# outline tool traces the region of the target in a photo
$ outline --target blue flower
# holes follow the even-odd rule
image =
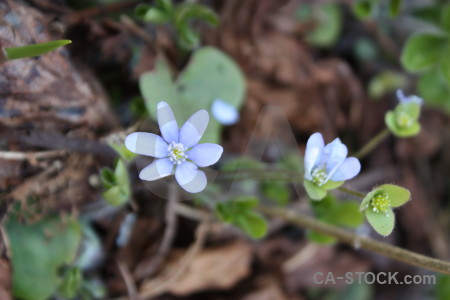
[[[402,90],[400,89],[399,88],[396,92],[397,97],[401,104],[402,103],[418,103],[416,104],[422,105],[423,103],[423,99],[415,95],[405,96]]]
[[[216,120],[220,123],[224,125],[231,125],[237,123],[239,119],[239,113],[235,107],[221,99],[215,99],[213,102],[211,107],[211,111]]]
[[[183,126],[179,129],[170,106],[165,102],[160,102],[157,106],[157,117],[162,137],[151,133],[137,132],[128,135],[124,142],[126,146],[131,152],[156,158],[151,164],[140,171],[139,178],[143,180],[152,181],[174,174],[176,180],[181,187],[188,192],[193,193],[197,193],[202,191],[206,187],[207,181],[205,173],[197,168],[200,167],[207,167],[217,162],[221,157],[223,150],[222,146],[216,144],[208,143],[198,144],[207,127],[209,120],[209,115],[207,111],[201,110],[195,113],[187,120]]]
[[[359,160],[354,157],[347,157],[348,151],[347,147],[337,138],[332,142],[325,146],[323,138],[320,133],[314,133],[308,140],[304,159],[305,173],[305,179],[320,187],[330,181],[338,182],[348,180],[356,176],[360,172],[361,166]]]

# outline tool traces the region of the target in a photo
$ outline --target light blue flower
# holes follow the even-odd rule
[[[360,172],[361,166],[359,160],[354,157],[347,157],[348,151],[346,146],[337,138],[332,142],[325,146],[323,138],[320,133],[314,133],[308,140],[304,159],[305,171],[305,179],[320,187],[330,181],[338,182],[348,180],[356,176]]]
[[[399,88],[396,92],[396,95],[400,103],[416,103],[420,105],[424,104],[423,103],[423,99],[415,95],[405,96],[402,90],[400,89]]]
[[[206,186],[207,182],[206,176],[204,172],[198,169],[198,167],[207,167],[217,162],[221,157],[223,150],[222,146],[215,144],[208,143],[198,144],[207,127],[209,120],[209,115],[207,111],[201,110],[195,113],[187,120],[183,126],[179,129],[170,106],[165,102],[159,102],[157,108],[157,117],[162,137],[151,133],[137,132],[128,135],[124,142],[126,146],[131,152],[156,158],[151,164],[140,171],[139,178],[143,180],[152,181],[174,174],[176,180],[181,187],[188,192],[193,193],[201,192]]]
[[[211,111],[216,120],[220,123],[224,125],[231,125],[237,123],[239,119],[239,113],[237,109],[235,107],[221,99],[215,99],[212,104],[211,109]]]

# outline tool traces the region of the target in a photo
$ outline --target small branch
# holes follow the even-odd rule
[[[166,209],[166,213],[165,218],[166,226],[160,247],[159,248],[146,273],[149,277],[156,273],[161,265],[164,261],[172,245],[176,230],[178,222],[177,215],[175,208],[178,201],[178,193],[176,184],[172,181],[169,186],[169,192]]]
[[[307,216],[297,214],[292,211],[274,207],[260,206],[259,210],[268,216],[282,219],[290,223],[328,235],[335,237],[342,242],[352,246],[359,247],[405,263],[441,273],[450,274],[450,262],[444,261],[426,256],[407,250],[368,238],[359,236],[346,230],[336,227],[330,225]]]
[[[122,276],[126,286],[130,300],[138,300],[136,286],[134,280],[132,276],[125,265],[121,262],[117,262],[117,265],[120,272]]]
[[[380,132],[375,136],[366,144],[355,154],[354,155],[356,158],[361,159],[363,158],[378,146],[378,144],[382,142],[383,140],[389,136],[390,132],[388,128],[386,128]]]
[[[59,157],[65,154],[67,152],[64,150],[49,150],[51,151],[33,152],[27,152],[5,151],[0,151],[0,159],[11,160],[28,160],[33,161],[39,159],[47,159],[52,158]]]

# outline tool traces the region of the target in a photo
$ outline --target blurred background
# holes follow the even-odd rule
[[[413,200],[396,212],[396,230],[384,239],[361,221],[347,224],[356,233],[443,260],[449,260],[450,197],[450,5],[447,1],[415,0],[308,1],[296,0],[188,0],[184,1],[84,0],[0,0],[0,47],[5,48],[68,38],[73,43],[38,57],[6,61],[0,64],[0,217],[2,224],[0,247],[0,299],[44,300],[49,299],[223,299],[262,300],[425,299],[450,300],[450,277],[437,274],[319,236],[283,221],[256,217],[253,224],[267,224],[262,239],[257,227],[220,223],[216,205],[236,196],[247,196],[311,216],[321,209],[310,204],[301,186],[269,179],[259,183],[247,176],[230,189],[230,180],[212,182],[206,191],[170,207],[165,199],[170,193],[170,180],[149,184],[138,179],[138,171],[150,161],[127,151],[122,143],[126,135],[134,131],[158,132],[155,106],[160,99],[172,106],[180,126],[190,114],[202,108],[209,111],[212,119],[204,140],[221,144],[225,154],[211,172],[232,172],[240,168],[261,169],[268,163],[277,163],[287,170],[301,171],[306,140],[313,132],[321,132],[328,143],[339,136],[353,154],[385,127],[384,114],[398,103],[395,92],[398,88],[424,99],[419,136],[401,140],[391,135],[362,160],[362,173],[347,186],[366,193],[376,184],[393,183],[409,188]],[[313,278],[317,271],[342,276],[347,272],[399,272],[399,279],[406,275],[436,275],[436,284],[397,285],[393,284],[316,284]],[[263,114],[266,106],[278,106],[277,114]],[[213,110],[216,99],[224,102],[225,108]],[[357,201],[348,195],[336,193],[338,199]],[[252,158],[254,147],[266,149]]]

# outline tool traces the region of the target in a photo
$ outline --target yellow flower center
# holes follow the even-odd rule
[[[377,212],[386,213],[386,212],[391,206],[391,202],[388,195],[385,193],[379,193],[373,197],[370,203],[371,207],[373,212]]]
[[[185,153],[187,149],[186,149],[182,143],[179,143],[173,142],[169,145],[168,150],[169,154],[169,158],[174,164],[178,164],[178,165],[185,161],[188,157],[186,153]]]

